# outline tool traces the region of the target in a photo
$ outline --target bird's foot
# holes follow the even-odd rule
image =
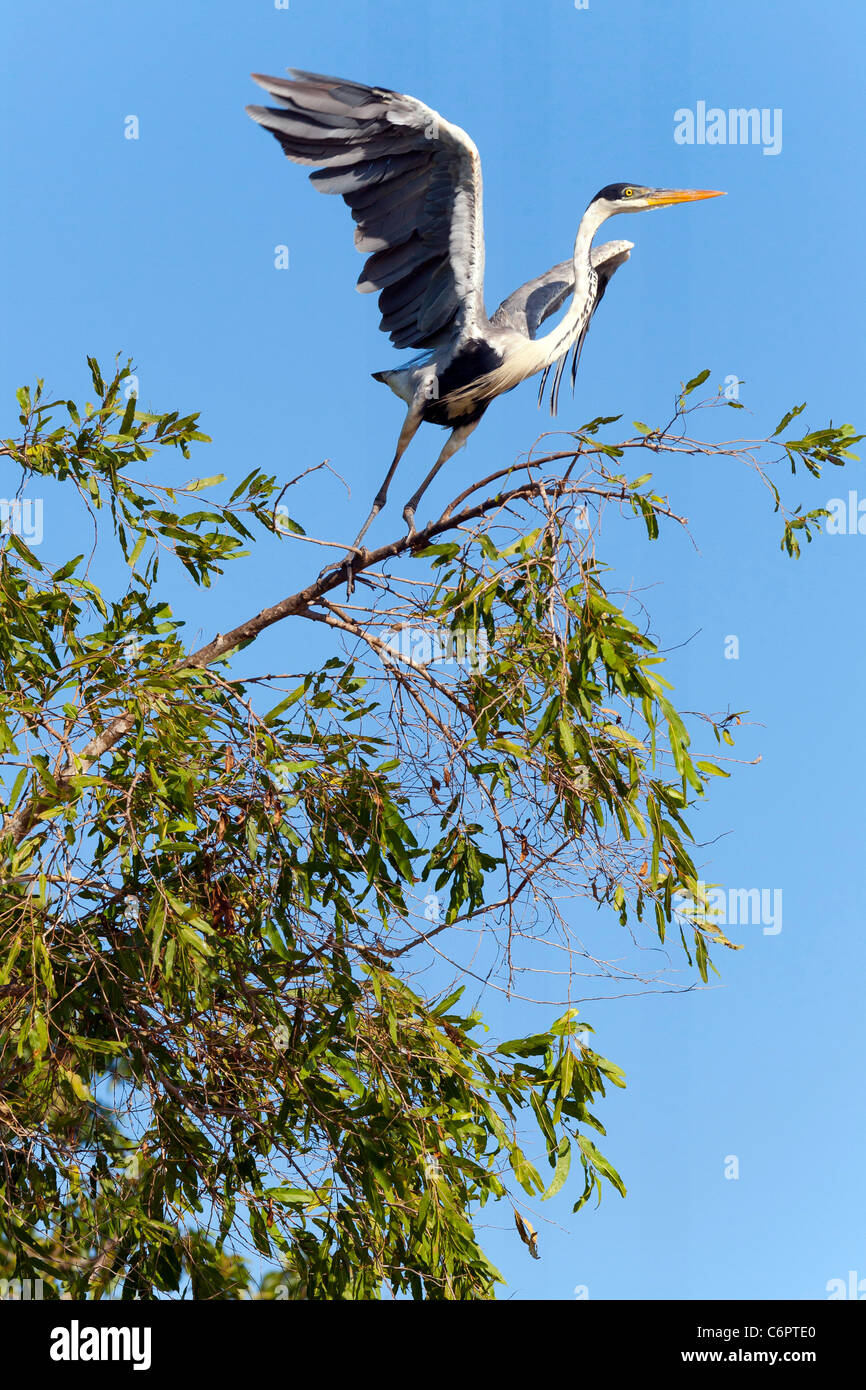
[[[355,576],[354,569],[355,565],[364,562],[368,556],[365,548],[355,548],[339,561],[325,567],[319,573],[319,579],[330,573],[338,573],[345,569],[347,590],[347,598],[352,596],[355,586]]]
[[[361,567],[368,562],[369,553],[365,546],[360,547],[356,544],[355,548],[347,554],[344,562],[346,569],[346,595],[347,599],[351,597],[355,588],[355,567]],[[366,582],[362,578],[361,583]]]

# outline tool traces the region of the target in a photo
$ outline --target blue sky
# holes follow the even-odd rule
[[[268,0],[66,4],[35,0],[3,17],[6,70],[0,94],[0,126],[7,193],[2,239],[2,433],[14,431],[13,388],[42,374],[51,392],[85,395],[84,354],[134,356],[144,405],[200,411],[214,441],[191,470],[238,479],[257,464],[288,479],[327,456],[353,492],[318,473],[296,493],[295,510],[310,533],[349,539],[390,456],[402,408],[368,373],[401,360],[378,330],[375,302],[352,291],[360,266],[343,202],[320,197],[242,112],[258,95],[247,73],[299,66],[395,87],[421,97],[474,135],[485,167],[488,309],[526,277],[569,255],[580,214],[598,187],[615,180],[727,189],[726,199],[613,222],[607,231],[637,243],[595,320],[581,364],[576,403],[563,395],[563,428],[603,413],[661,423],[680,381],[708,365],[715,383],[735,374],[751,414],[727,412],[737,429],[760,436],[793,404],[808,399],[807,422],[865,422],[860,231],[866,212],[861,164],[863,9],[852,3],[593,0],[580,11],[569,0],[419,1],[295,0],[283,11]],[[542,1260],[531,1262],[504,1209],[490,1212],[489,1248],[517,1298],[570,1299],[579,1285],[593,1298],[824,1298],[829,1279],[865,1276],[863,1090],[864,865],[861,791],[864,760],[862,598],[866,535],[820,536],[797,563],[778,551],[779,523],[755,478],[729,463],[662,460],[655,475],[690,521],[696,547],[675,532],[653,547],[632,526],[608,527],[605,553],[621,584],[643,588],[684,709],[749,709],[739,755],[762,760],[718,785],[700,820],[708,882],[783,890],[782,932],[744,928],[745,951],[719,959],[721,987],[684,996],[656,994],[586,1005],[602,1051],[626,1068],[629,1086],[602,1105],[608,1152],[630,1189],[573,1219],[565,1201],[538,1212]],[[320,558],[285,544],[256,556],[207,596],[178,579],[171,601],[205,637],[294,589]],[[496,403],[448,475],[479,475],[514,459],[546,426],[531,383]],[[674,112],[698,105],[782,110],[782,150],[675,143]],[[273,630],[257,644],[256,669],[293,670],[318,648],[312,636]],[[393,500],[403,503],[442,444],[439,431],[422,430],[404,463]],[[792,485],[812,507],[865,486],[857,465],[822,482]],[[67,554],[64,511],[55,498],[46,506],[44,552],[49,561]],[[540,1021],[528,1008],[490,1003],[495,1025],[510,1037]],[[289,246],[290,270],[274,269],[276,245]],[[739,637],[739,659],[724,659],[727,636]],[[139,139],[123,138],[127,116],[139,118]],[[738,1156],[739,1179],[724,1179],[727,1156]],[[601,929],[617,950],[614,921]]]

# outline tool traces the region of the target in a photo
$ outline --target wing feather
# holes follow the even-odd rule
[[[503,301],[491,318],[494,324],[512,328],[534,339],[544,321],[561,308],[573,292],[574,282],[573,261],[568,260],[559,263],[541,275],[526,282]],[[598,278],[596,309],[613,274],[629,257],[633,244],[626,241],[611,241],[591,249],[592,263]]]
[[[479,153],[467,133],[412,96],[291,68],[289,79],[253,75],[280,107],[247,107],[252,118],[272,133],[292,161],[316,167],[309,177],[319,191],[344,196],[356,223],[355,244],[368,257],[357,285],[362,292],[378,291],[382,326],[397,347],[428,347],[451,338],[469,337],[487,322],[483,299],[484,254],[481,169]]]

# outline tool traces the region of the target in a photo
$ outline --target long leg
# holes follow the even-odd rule
[[[394,457],[387,473],[374,499],[371,510],[355,540],[352,553],[347,556],[347,598],[351,596],[354,590],[354,573],[352,565],[354,553],[360,546],[362,540],[372,522],[385,505],[390,484],[399,463],[409,444],[422,423],[423,413],[410,405],[399,436]]]
[[[480,417],[472,422],[455,427],[431,470],[418,489],[403,509],[403,515],[409,529],[410,536],[415,530],[415,511],[420,500],[444,464],[463,444],[479,423]]]
[[[397,467],[405,451],[418,429],[422,421],[422,414],[410,407],[399,436],[394,457],[387,473],[375,497],[371,510],[354,543],[357,548],[372,522],[386,503],[389,487]]]

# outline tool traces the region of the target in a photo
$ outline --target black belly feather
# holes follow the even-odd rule
[[[489,400],[473,401],[470,397],[455,401],[448,399],[453,393],[469,386],[475,381],[499,367],[505,359],[484,339],[468,340],[437,379],[438,394],[430,397],[424,408],[423,417],[425,421],[447,427],[472,423],[481,417],[489,404]]]

